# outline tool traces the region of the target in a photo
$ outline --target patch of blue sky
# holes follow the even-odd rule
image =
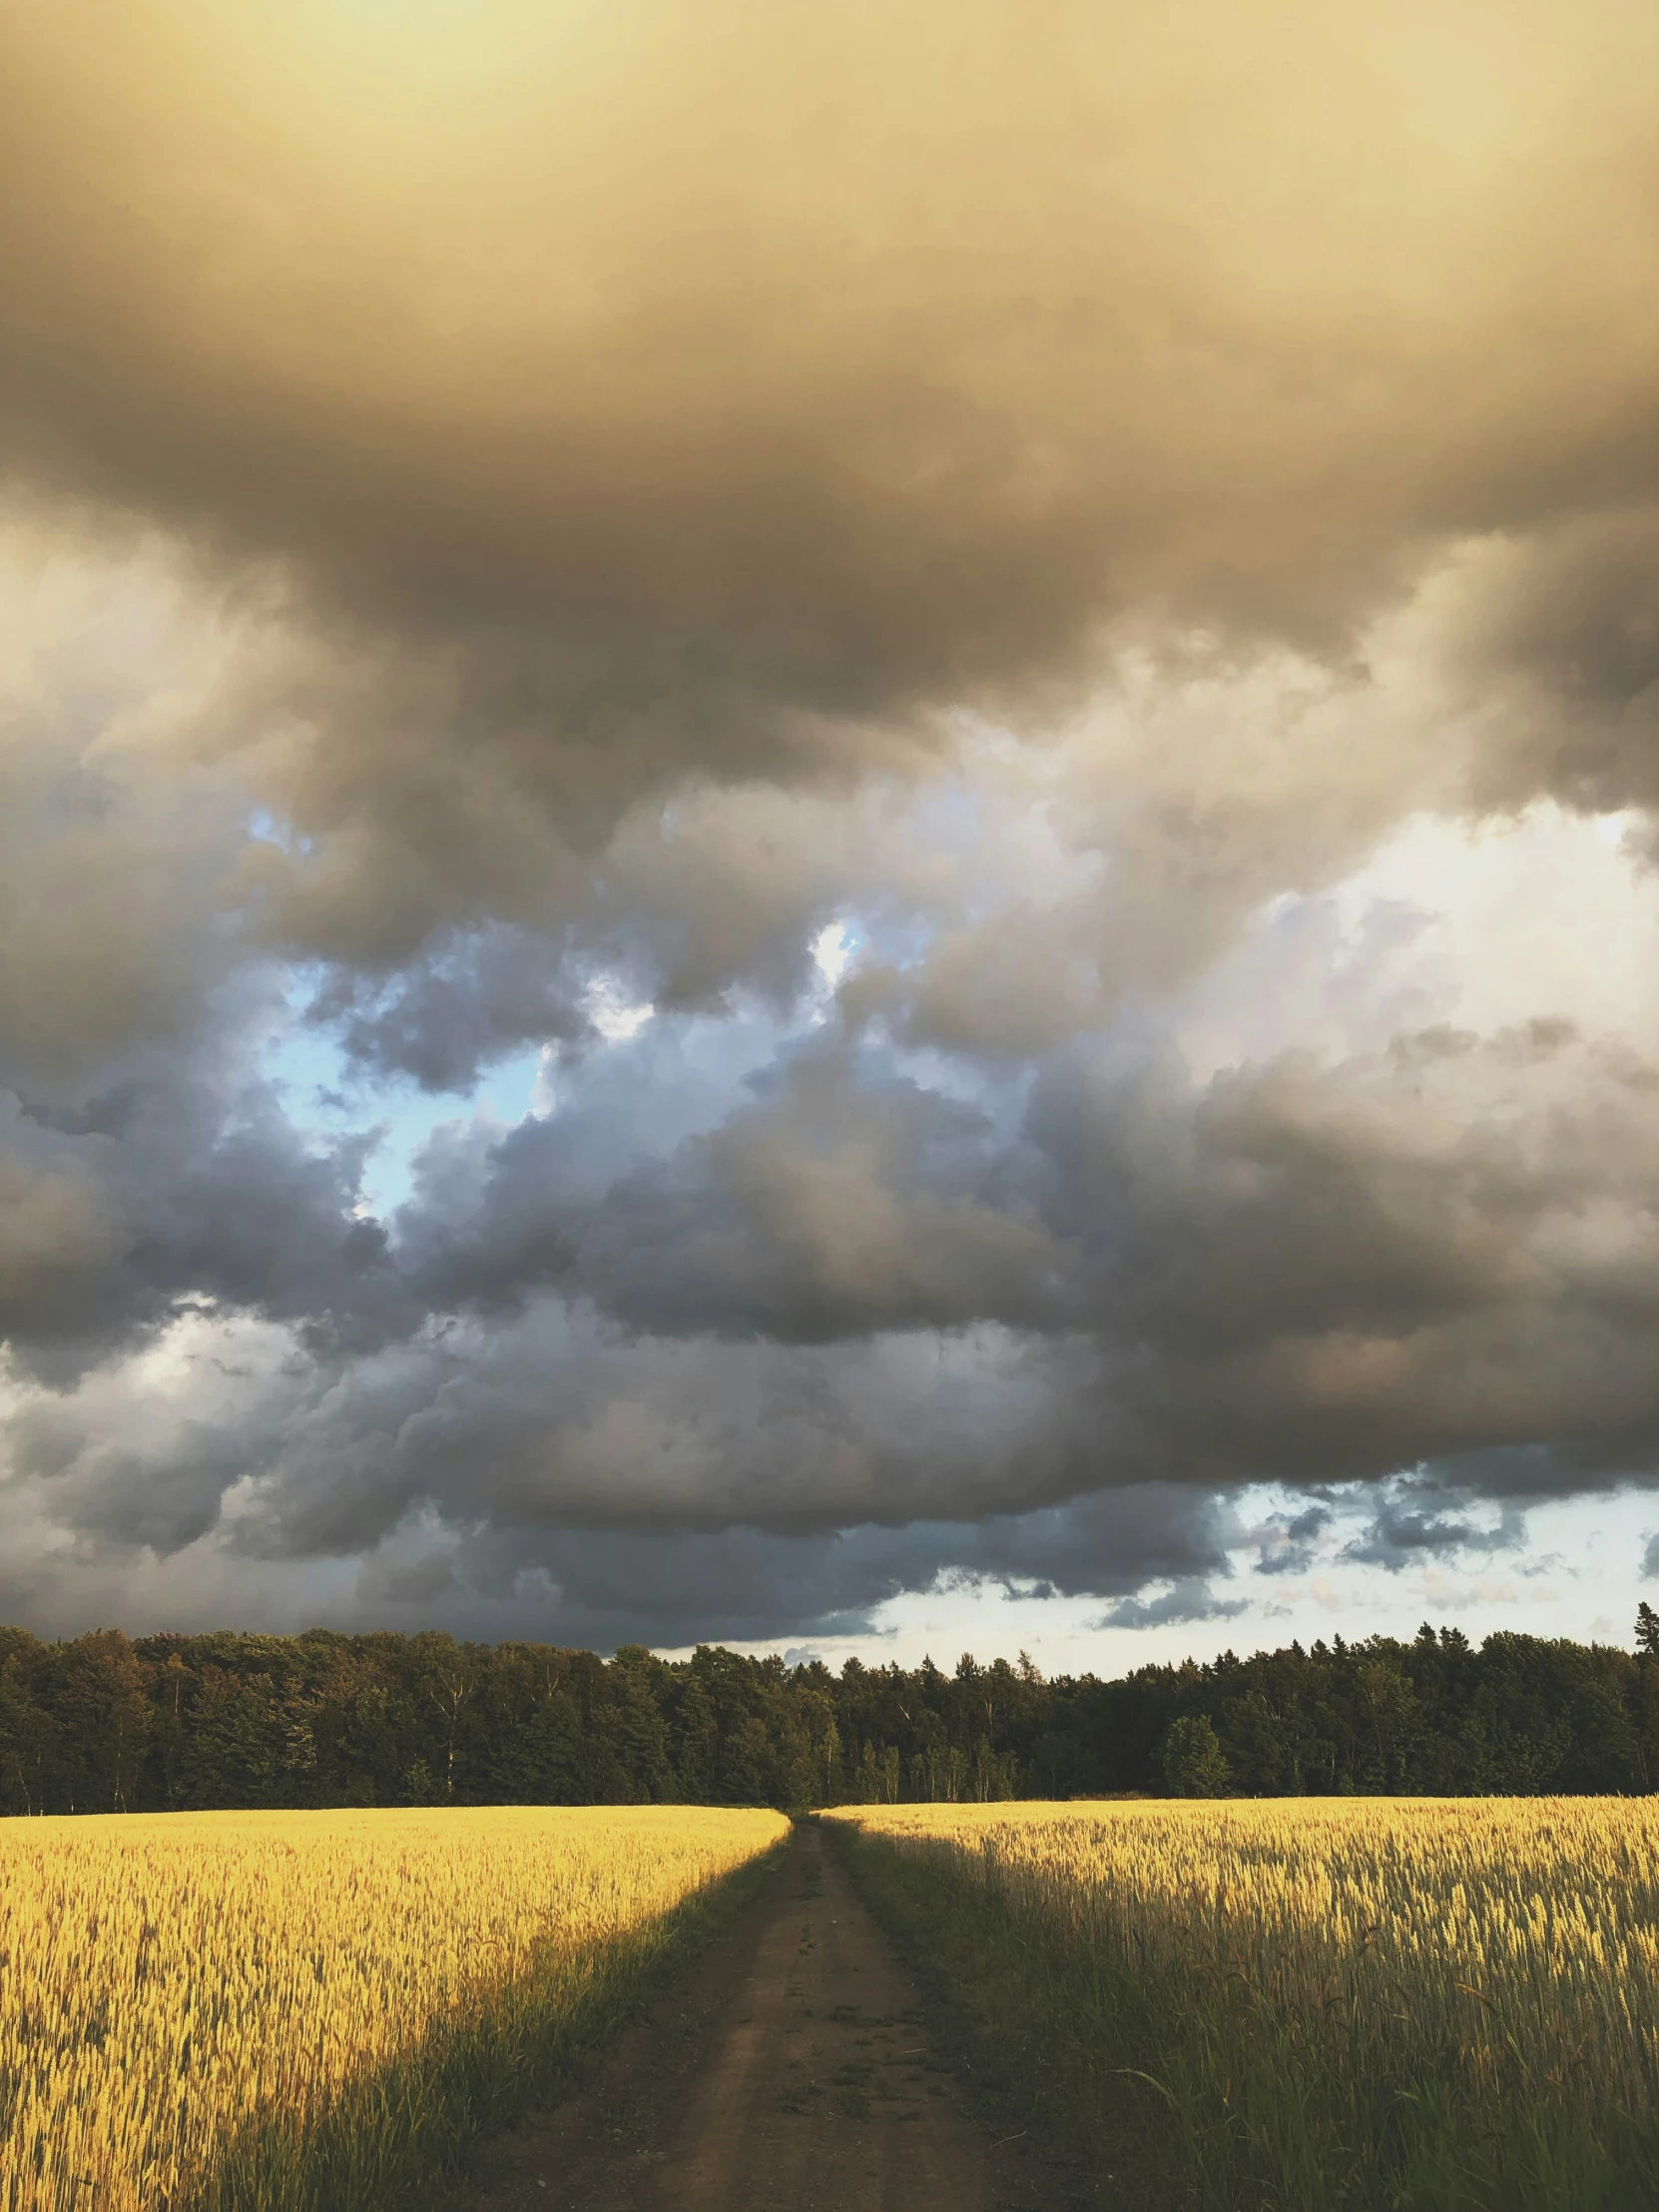
[[[264,1071],[280,1089],[286,1116],[301,1133],[327,1143],[353,1133],[376,1131],[376,1141],[365,1164],[361,1199],[368,1212],[384,1216],[411,1196],[413,1162],[436,1129],[458,1119],[481,1117],[506,1129],[534,1112],[543,1056],[533,1047],[494,1064],[470,1094],[438,1096],[424,1092],[406,1078],[368,1079],[347,1057],[330,1029],[303,1019],[303,1009],[314,993],[319,975],[305,967],[293,969],[286,985],[287,1018],[266,1043]]]
[[[838,981],[850,965],[870,963],[902,970],[919,964],[942,931],[938,919],[910,908],[864,905],[841,912],[829,927],[842,931],[845,956]],[[816,949],[829,933],[826,929],[815,940],[815,959],[822,975],[826,965]]]
[[[1204,1578],[1193,1577],[1194,1611],[1159,1611],[1161,1599],[1182,1589],[1167,1578],[1147,1581],[1135,1595],[1147,1618],[1110,1625],[1099,1595],[1051,1596],[999,1576],[940,1576],[929,1589],[903,1591],[877,1605],[861,1628],[828,1625],[802,1647],[836,1668],[850,1655],[868,1664],[943,1662],[964,1648],[982,1655],[1028,1649],[1046,1673],[1120,1674],[1146,1664],[1215,1660],[1227,1648],[1243,1652],[1378,1634],[1410,1643],[1420,1623],[1456,1625],[1476,1643],[1494,1632],[1513,1632],[1630,1646],[1636,1603],[1651,1591],[1644,1544],[1659,1556],[1659,1493],[1648,1485],[1528,1504],[1528,1543],[1495,1556],[1423,1557],[1388,1572],[1344,1559],[1344,1543],[1367,1516],[1369,1485],[1344,1485],[1331,1499],[1337,1509],[1326,1535],[1280,1574],[1270,1554],[1261,1573],[1263,1521],[1277,1514],[1291,1519],[1307,1511],[1309,1495],[1270,1484],[1245,1490],[1233,1500],[1242,1542],[1232,1548],[1232,1568],[1209,1578],[1214,1612],[1204,1611]],[[759,1654],[778,1648],[775,1641],[733,1645]]]
[[[322,970],[296,964],[285,979],[286,1015],[266,1047],[265,1070],[282,1088],[284,1108],[297,1129],[324,1143],[352,1133],[375,1133],[363,1170],[362,1203],[375,1216],[391,1214],[412,1195],[414,1163],[437,1130],[460,1122],[482,1123],[505,1134],[532,1116],[571,1118],[587,1126],[586,1165],[599,1183],[645,1157],[663,1158],[751,1103],[773,1074],[821,1036],[837,981],[866,957],[902,965],[920,956],[932,931],[927,925],[848,912],[824,927],[814,940],[814,984],[792,1009],[739,991],[719,1013],[673,1014],[627,1003],[621,986],[595,985],[601,1037],[580,1055],[562,1058],[532,1042],[489,1066],[468,1093],[429,1095],[407,1078],[368,1075],[347,1057],[331,1029],[303,1018],[323,979]],[[980,1106],[995,1121],[1017,1121],[1025,1087],[927,1049],[900,1049],[875,1036],[864,1047],[872,1062],[944,1096]]]
[[[507,1126],[515,1126],[528,1117],[546,1110],[543,1047],[532,1046],[496,1063],[487,1070],[473,1095],[472,1108]]]
[[[805,1010],[786,1020],[761,1001],[742,998],[722,1015],[643,1015],[637,1026],[619,1027],[577,1058],[559,1063],[534,1044],[492,1064],[467,1094],[429,1095],[405,1078],[365,1077],[327,1027],[303,1019],[320,977],[298,966],[289,972],[285,992],[287,1015],[265,1047],[265,1073],[281,1088],[284,1109],[297,1129],[323,1143],[351,1133],[376,1132],[363,1174],[362,1201],[368,1212],[384,1217],[412,1196],[414,1163],[436,1130],[459,1121],[482,1122],[504,1133],[534,1115],[556,1114],[582,1119],[605,1138],[594,1147],[594,1170],[615,1173],[643,1156],[663,1157],[681,1143],[711,1130],[753,1097],[755,1083],[812,1021]]]
[[[297,833],[291,826],[267,807],[255,807],[248,817],[249,835],[257,841],[273,844],[284,851],[296,851],[307,855],[313,848],[313,841],[310,837]]]

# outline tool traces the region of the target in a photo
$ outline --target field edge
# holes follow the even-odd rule
[[[762,1853],[679,1902],[656,1923],[629,1930],[576,1958],[554,1958],[544,1973],[520,1976],[464,2018],[442,2022],[409,2052],[347,2086],[303,2129],[276,2113],[254,2120],[231,2139],[212,2174],[158,2212],[396,2212],[417,2192],[425,2212],[459,2202],[481,2150],[536,2108],[553,2106],[576,2092],[634,2019],[689,1970],[714,1936],[748,1906],[778,1870],[792,1840],[788,1830]]]
[[[1169,2157],[1169,2113],[1153,2092],[1125,2074],[1080,2026],[1086,2013],[1123,1992],[1104,1993],[1097,1976],[1079,1967],[1072,2002],[1056,2002],[1055,1960],[1035,1950],[1030,1935],[974,1885],[953,1878],[938,1861],[905,1851],[852,1821],[830,1816],[818,1822],[856,1891],[922,1990],[928,2028],[957,2068],[995,2136],[1025,2130],[1048,2139],[1086,2173],[1102,2212],[1186,2212],[1195,2201],[1190,2170]]]

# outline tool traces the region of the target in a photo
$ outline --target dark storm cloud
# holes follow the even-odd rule
[[[373,1133],[321,1142],[301,1134],[284,1114],[279,1093],[259,1071],[257,1049],[263,995],[256,989],[235,1018],[183,1050],[133,1055],[72,1103],[50,1089],[26,1105],[15,1092],[0,1090],[0,1326],[15,1355],[40,1373],[67,1376],[168,1324],[183,1308],[218,1306],[290,1323],[314,1352],[362,1349],[418,1326],[422,1313],[396,1278],[383,1230],[357,1212],[360,1178]]]
[[[900,19],[729,0],[694,19],[650,1],[580,18],[509,0],[399,22],[307,5],[251,22],[145,0],[85,38],[72,16],[24,12],[4,32],[0,246],[7,267],[0,437],[20,480],[160,516],[214,550],[277,564],[300,653],[268,705],[259,773],[269,800],[315,841],[303,886],[272,889],[295,944],[369,964],[412,956],[427,930],[539,910],[573,854],[595,849],[640,795],[695,772],[730,782],[909,765],[939,742],[939,713],[973,701],[1043,721],[1113,618],[1210,630],[1237,653],[1290,636],[1343,656],[1439,547],[1496,532],[1544,545],[1533,596],[1591,601],[1610,556],[1586,518],[1654,492],[1654,332],[1629,306],[1654,288],[1649,12],[1624,0],[1481,20],[1193,3],[1170,12],[925,5]]]
[[[1124,1496],[1153,1472],[1192,1483],[1199,1517],[1213,1487],[1272,1477],[1329,1484],[1433,1462],[1439,1471],[1389,1497],[1352,1555],[1382,1562],[1479,1543],[1468,1502],[1594,1486],[1654,1464],[1659,1414],[1648,1352],[1659,1289],[1659,1142],[1652,1072],[1554,1025],[1488,1041],[1431,1034],[1374,1062],[1331,1070],[1296,1060],[1184,1090],[1169,1070],[1111,1074],[1083,1059],[1053,1071],[1020,1130],[995,1126],[830,1051],[786,1066],[768,1094],[715,1134],[679,1146],[666,1176],[622,1163],[613,1179],[559,1118],[447,1161],[441,1145],[390,1247],[362,1223],[345,1233],[339,1168],[313,1160],[317,1213],[295,1216],[292,1161],[263,1180],[259,1157],[228,1144],[177,1175],[167,1271],[276,1318],[305,1312],[327,1347],[400,1340],[314,1384],[272,1434],[214,1447],[210,1461],[266,1470],[230,1540],[267,1557],[321,1557],[375,1546],[422,1509],[454,1525],[811,1529],[984,1516],[984,1542],[954,1552],[964,1570],[1098,1589],[1097,1562],[1126,1529]],[[1290,1572],[1327,1525],[1319,1510],[1263,1534],[1264,1562]],[[988,1524],[1104,1491],[1102,1537],[1091,1549],[1088,1514],[993,1535]],[[1216,1569],[1216,1553],[1163,1551],[1158,1572],[1184,1587]]]
[[[1258,1549],[1257,1572],[1266,1575],[1299,1575],[1308,1572],[1318,1556],[1320,1539],[1330,1530],[1334,1517],[1331,1505],[1322,1502],[1307,1506],[1299,1511],[1272,1516],[1250,1534]]]
[[[1083,1066],[1063,1072],[1032,1109],[1067,1225],[1082,1252],[1077,1307],[1121,1353],[1130,1415],[1162,1468],[1212,1480],[1368,1477],[1462,1453],[1471,1487],[1484,1467],[1494,1489],[1515,1483],[1514,1457],[1547,1442],[1563,1462],[1623,1471],[1654,1463],[1659,1407],[1645,1357],[1659,1298],[1659,1247],[1653,1239],[1659,1156],[1654,1070],[1629,1054],[1590,1047],[1562,1024],[1543,1023],[1493,1039],[1429,1032],[1374,1060],[1328,1068],[1298,1057],[1229,1075],[1188,1096],[1154,1074],[1102,1080]]]
[[[1247,1600],[1220,1598],[1205,1579],[1183,1579],[1163,1593],[1148,1598],[1128,1597],[1107,1608],[1094,1625],[1103,1628],[1144,1628],[1232,1618],[1247,1610]]]
[[[1091,1355],[1085,1346],[1029,1344],[990,1329],[956,1342],[913,1337],[822,1348],[636,1338],[556,1303],[542,1303],[511,1324],[449,1328],[355,1366],[285,1413],[276,1441],[249,1440],[272,1474],[243,1508],[234,1542],[275,1557],[321,1556],[379,1541],[409,1513],[429,1507],[458,1525],[482,1520],[495,1527],[630,1526],[696,1530],[750,1523],[776,1532],[821,1531],[872,1519],[894,1524],[1022,1511],[1086,1488],[1111,1417],[1090,1398]]]
[[[895,1329],[952,1329],[987,1320],[1039,1325],[1058,1317],[1046,1290],[1058,1277],[1065,1255],[1019,1192],[1017,1164],[1008,1161],[985,1114],[896,1079],[863,1082],[840,1053],[811,1053],[777,1069],[765,1100],[686,1143],[665,1161],[626,1170],[591,1204],[571,1203],[574,1177],[561,1171],[581,1126],[525,1127],[493,1153],[480,1203],[459,1237],[446,1236],[415,1267],[429,1297],[498,1303],[561,1281],[633,1326],[667,1335],[699,1332],[820,1343]],[[426,1241],[425,1225],[415,1212],[400,1226],[415,1255]]]
[[[489,1064],[533,1039],[538,1044],[574,1045],[594,1039],[593,1025],[573,997],[559,947],[529,933],[494,925],[435,945],[388,981],[339,967],[326,976],[307,1007],[307,1020],[336,1034],[349,1064],[377,1075],[405,1075],[430,1092],[468,1092]]]
[[[1084,1365],[1003,1343],[948,1347],[895,1344],[795,1353],[621,1339],[547,1309],[507,1332],[445,1334],[325,1373],[290,1356],[280,1333],[203,1318],[161,1382],[151,1361],[89,1373],[73,1390],[35,1391],[12,1419],[12,1506],[75,1536],[77,1570],[90,1588],[125,1547],[144,1546],[167,1562],[177,1589],[271,1588],[352,1553],[366,1561],[349,1611],[412,1620],[424,1606],[460,1628],[599,1641],[766,1637],[806,1625],[821,1635],[853,1632],[889,1597],[987,1578],[1012,1590],[1124,1598],[1148,1581],[1224,1573],[1236,1517],[1211,1495],[1154,1483],[1045,1506],[1076,1488],[1091,1440]]]
[[[430,6],[398,18],[310,1],[253,15],[149,0],[116,11],[18,10],[0,29],[0,584],[17,618],[0,643],[0,1325],[18,1362],[9,1479],[89,1556],[195,1554],[277,1580],[364,1554],[363,1612],[557,1607],[573,1638],[830,1631],[953,1573],[1105,1598],[1118,1626],[1224,1615],[1230,1545],[1294,1574],[1339,1540],[1322,1501],[1251,1532],[1220,1501],[1257,1478],[1315,1487],[1428,1471],[1384,1496],[1353,1555],[1383,1566],[1480,1547],[1478,1499],[1521,1500],[1651,1469],[1659,1446],[1659,1082],[1641,1055],[1546,1017],[1490,1036],[1399,1017],[1394,1049],[1249,1053],[1202,1081],[1181,1064],[1169,1008],[1280,893],[1329,887],[1414,814],[1655,805],[1657,457],[1652,10],[1534,0],[1502,17],[1230,5],[913,8]],[[357,1077],[462,1093],[505,1054],[548,1046],[557,1110],[503,1138],[474,1120],[437,1135],[388,1223],[362,1215],[366,1134],[318,1141],[261,1065],[283,1022],[271,962],[301,964],[313,1026]],[[673,1057],[692,1018],[795,1032],[742,1068]],[[604,1005],[659,1009],[656,1053],[608,1055]],[[811,946],[847,921],[861,953],[833,997]],[[212,1368],[213,1330],[258,1341],[246,1374]]]
[[[1034,1586],[1045,1594],[1128,1597],[1150,1580],[1170,1580],[1186,1586],[1229,1571],[1227,1555],[1242,1533],[1237,1513],[1227,1499],[1160,1482],[1131,1482],[1032,1513],[988,1517],[972,1531],[948,1531],[954,1550],[941,1541],[939,1551],[958,1570],[1002,1581],[1010,1588]]]
[[[1651,425],[1649,332],[1620,312],[1654,248],[1641,219],[1652,23],[1636,6],[1532,7],[1500,24],[1193,4],[1156,20],[1125,10],[923,6],[899,20],[734,1],[696,23],[649,3],[580,19],[532,6],[437,7],[399,25],[307,6],[249,25],[150,0],[107,22],[96,55],[68,20],[20,17],[7,32],[7,414],[23,462],[316,561],[379,600],[494,618],[563,609],[806,689],[863,698],[962,683],[1048,658],[1126,589],[1254,620],[1322,623],[1385,579],[1414,538],[1554,513],[1578,483],[1627,485]],[[1492,375],[1494,326],[1508,337],[1507,375]]]
[[[225,1537],[233,1550],[276,1561],[370,1551],[423,1511],[454,1529],[760,1529],[783,1537],[862,1524],[985,1523],[932,1565],[1074,1591],[1099,1589],[1115,1543],[1194,1606],[1221,1553],[1200,1539],[1213,1494],[1252,1480],[1349,1481],[1433,1462],[1437,1487],[1393,1494],[1347,1555],[1381,1563],[1483,1543],[1468,1502],[1596,1485],[1654,1464],[1659,1415],[1648,1351],[1659,1292],[1659,1133],[1652,1071],[1552,1023],[1489,1040],[1432,1032],[1373,1061],[1329,1069],[1296,1057],[1194,1088],[1168,1068],[1072,1056],[1040,1082],[1022,1121],[948,1106],[873,1056],[860,1065],[831,1040],[785,1060],[751,1105],[642,1170],[622,1129],[609,1169],[578,1115],[530,1124],[503,1140],[441,1139],[392,1238],[352,1214],[358,1159],[302,1149],[262,1092],[130,1097],[71,1140],[103,1167],[87,1186],[123,1227],[120,1242],[87,1248],[73,1324],[89,1341],[150,1322],[185,1294],[296,1327],[313,1352],[281,1407],[165,1445],[150,1505],[140,1456],[64,1412],[16,1431],[19,1473],[44,1476],[79,1527],[193,1536],[213,1521],[213,1483],[256,1477]],[[1192,1485],[1192,1500],[1162,1534],[1125,1502],[1154,1474]],[[1264,1562],[1292,1572],[1326,1524],[1316,1512],[1262,1535]],[[49,1164],[31,1185],[41,1206],[64,1204]],[[80,1248],[57,1232],[43,1241],[68,1266]]]
[[[1126,1599],[1153,1578],[1179,1574],[1190,1605],[1203,1585],[1193,1566],[1224,1572],[1223,1515],[1210,1501],[1148,1487],[1088,1505],[973,1523],[920,1522],[901,1528],[860,1525],[821,1536],[785,1537],[750,1528],[666,1538],[641,1530],[487,1531],[451,1544],[418,1538],[410,1559],[369,1569],[376,1593],[410,1607],[410,1618],[432,1602],[434,1581],[450,1601],[513,1610],[543,1633],[605,1646],[636,1638],[671,1644],[721,1640],[767,1640],[795,1631],[830,1637],[868,1632],[883,1602],[906,1593],[926,1593],[964,1576]],[[1059,1569],[1060,1580],[1043,1576],[1040,1561]],[[1198,1609],[1170,1617],[1202,1618]]]
[[[1508,805],[1547,791],[1590,813],[1651,806],[1659,799],[1659,507],[1631,501],[1608,511],[1586,514],[1502,550],[1480,588],[1460,608],[1455,651],[1466,681],[1475,691],[1499,694],[1504,744],[1486,751],[1476,774],[1475,798]]]
[[[1387,1487],[1365,1533],[1350,1540],[1343,1548],[1343,1557],[1359,1563],[1380,1566],[1396,1573],[1422,1563],[1425,1558],[1450,1560],[1471,1555],[1485,1558],[1519,1549],[1526,1535],[1523,1514],[1511,1504],[1501,1511],[1494,1526],[1469,1514],[1479,1495],[1470,1489],[1448,1491],[1432,1478],[1405,1478]]]
[[[1659,1441],[1659,1405],[1645,1350],[1659,1309],[1659,1083],[1648,1064],[1543,1020],[1491,1039],[1439,1030],[1400,1040],[1391,1052],[1334,1067],[1294,1055],[1194,1087],[1174,1064],[1078,1051],[1051,1068],[1016,1121],[941,1101],[874,1056],[822,1044],[784,1064],[755,1103],[652,1163],[596,1176],[579,1117],[529,1126],[431,1181],[459,1197],[453,1216],[413,1205],[399,1221],[400,1251],[425,1300],[502,1311],[555,1288],[656,1336],[814,1344],[994,1322],[1021,1338],[1093,1345],[1100,1397],[1113,1405],[1088,1478],[1120,1481],[1154,1469],[1200,1481],[1345,1479],[1456,1456],[1470,1484],[1496,1488],[1648,1464]]]

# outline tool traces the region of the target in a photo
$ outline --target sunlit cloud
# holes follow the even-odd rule
[[[36,1622],[445,1623],[476,1633],[905,1651],[933,1637],[1044,1648],[1077,1666],[1355,1623],[1409,1631],[1423,1608],[1582,1633],[1640,1578],[1659,1457],[1659,487],[1653,465],[1653,12],[1614,0],[1473,18],[1201,1],[1172,13],[924,4],[906,11],[298,5],[247,21],[139,0],[91,48],[71,14],[18,10],[0,32],[0,1336],[5,1609]]]

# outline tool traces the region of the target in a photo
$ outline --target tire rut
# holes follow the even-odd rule
[[[687,1986],[662,1999],[580,2097],[534,2118],[491,2151],[492,2182],[468,2198],[468,2212],[1065,2212],[1091,2201],[1072,2169],[1022,2132],[994,2141],[976,2118],[955,2069],[930,2044],[914,1985],[814,1825],[802,1827],[769,1889],[710,1947]]]

